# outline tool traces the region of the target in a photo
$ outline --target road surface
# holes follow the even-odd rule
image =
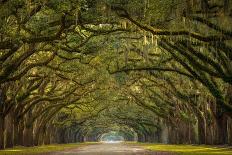
[[[50,153],[45,155],[171,155],[170,153],[164,152],[151,152],[140,147],[139,146],[127,145],[123,143],[112,143],[114,144],[108,143],[100,143],[100,144],[85,146],[80,148],[74,149],[69,150],[55,153]]]

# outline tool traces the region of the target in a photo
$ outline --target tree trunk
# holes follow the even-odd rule
[[[44,135],[42,134],[45,134],[44,129],[45,123],[44,125],[42,120],[42,122],[38,120],[36,122],[35,120],[34,127],[34,140],[33,138],[34,142],[34,146],[37,146],[44,143],[44,137],[43,139]]]
[[[156,142],[161,143],[162,141],[162,130],[159,128],[158,127],[155,135],[156,137]]]
[[[4,126],[5,122],[4,124],[5,120],[4,118],[1,114],[0,116],[0,149],[4,149],[4,138],[5,140],[4,131]]]
[[[169,135],[169,134],[167,125],[163,125],[162,129],[161,138],[161,143],[168,144],[169,142],[169,137],[168,139]]]
[[[177,131],[175,128],[176,127],[170,126],[168,129],[168,133],[169,137],[168,140],[170,144],[174,144],[177,143],[177,137],[176,139]]]
[[[31,147],[29,146],[33,146],[33,125],[31,124],[27,124],[24,130],[24,136],[23,140],[24,142],[24,146]]]
[[[197,115],[198,119],[198,143],[201,144],[206,144],[206,122],[203,115],[201,114],[199,114]]]
[[[190,133],[191,139],[191,144],[197,144],[198,143],[197,139],[198,141],[198,135],[197,128],[198,130],[197,125],[198,124],[193,124],[191,125],[190,123],[191,129]]]
[[[228,132],[227,128],[228,130],[227,125],[227,116],[225,114],[221,114],[223,115],[217,116],[216,121],[216,144],[220,145],[225,144],[227,144],[227,138]]]
[[[34,134],[34,146],[38,146],[40,143],[41,129],[41,127],[37,126]]]
[[[65,141],[66,129],[59,129],[58,132],[59,137],[57,138],[59,138],[58,143],[63,144],[65,143]]]
[[[223,110],[220,108],[222,107],[216,106],[216,113],[215,117],[216,123],[215,121],[216,125],[215,123],[216,127],[216,133],[215,133],[216,135],[215,144],[219,145],[226,144],[227,142],[227,137],[228,133],[227,126],[227,117]]]
[[[15,117],[14,122],[14,144],[15,146],[19,145],[19,119],[18,121]]]
[[[5,139],[6,143],[5,148],[12,148],[13,146],[13,142],[14,130],[13,121],[14,123],[13,119],[14,121],[13,117],[13,113],[12,112],[8,112],[10,113],[6,116],[6,120],[5,122],[6,128],[5,126],[6,130],[6,141]]]
[[[51,127],[46,127],[48,128],[44,130],[47,130],[43,132],[45,133],[44,140],[43,141],[45,142],[43,143],[47,145],[51,143]]]
[[[84,142],[84,135],[83,137],[82,132],[79,132],[78,136],[77,140],[78,138],[78,142]]]
[[[32,110],[30,110],[26,116],[25,126],[24,131],[23,142],[24,140],[24,146],[25,146],[29,147],[34,145],[33,136],[34,138],[33,131],[33,127],[34,123],[32,117]]]
[[[34,142],[34,146],[38,146],[40,143],[40,141],[41,137],[40,139],[42,131],[42,127],[40,123],[41,123],[40,120],[36,120],[34,123],[34,139],[33,137]]]
[[[41,126],[40,131],[39,129],[40,132],[38,134],[38,139],[39,137],[38,141],[38,145],[40,145],[44,144],[45,139],[47,138],[46,135],[46,127],[45,126]]]
[[[75,137],[74,142],[78,142],[78,139],[79,131],[78,129],[75,133],[74,139]]]
[[[232,145],[232,119],[230,118],[228,118],[228,143],[231,147]]]
[[[24,120],[21,120],[19,123],[18,133],[20,134],[18,136],[19,140],[18,138],[19,145],[23,146],[23,141],[24,133],[24,129],[25,125],[24,124]]]
[[[25,118],[26,118],[25,121],[24,136],[23,135],[24,146],[25,146],[29,147],[34,145],[34,134],[33,132],[34,124],[32,112],[32,109],[30,109],[27,114]]]
[[[215,134],[214,132],[215,128],[215,124],[214,126],[215,122],[213,123],[211,123],[207,122],[206,129],[206,143],[207,145],[211,145],[214,144]]]
[[[75,137],[75,142],[79,142],[79,137],[80,133],[81,132],[77,131]]]
[[[5,122],[4,107],[6,98],[5,87],[6,86],[0,85],[0,149],[4,149],[5,147],[5,138],[4,134],[5,128]]]
[[[230,117],[232,116],[228,117],[228,143],[231,147],[232,145],[232,117]],[[229,85],[227,89],[226,99],[228,103],[232,105],[232,85]]]

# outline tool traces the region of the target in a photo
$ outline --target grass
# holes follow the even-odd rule
[[[15,155],[15,154],[19,155],[36,154],[52,152],[61,151],[68,149],[77,148],[82,146],[96,144],[94,143],[74,143],[70,144],[61,144],[47,145],[32,147],[15,147],[11,149],[1,150],[0,151],[0,155]]]
[[[178,155],[232,155],[232,148],[226,147],[215,146],[201,145],[169,145],[161,144],[143,143],[135,143],[137,144],[143,147],[143,148],[155,151],[159,151],[172,152]]]

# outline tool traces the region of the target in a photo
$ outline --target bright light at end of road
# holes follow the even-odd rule
[[[122,143],[124,141],[101,141],[104,143]]]

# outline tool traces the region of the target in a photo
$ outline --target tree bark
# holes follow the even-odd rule
[[[206,144],[206,122],[204,116],[202,114],[198,114],[197,116],[198,120],[198,143],[201,144]]]
[[[31,147],[29,146],[33,146],[33,141],[34,143],[33,138],[33,125],[32,124],[28,124],[28,126],[27,124],[24,130],[24,137],[23,135],[24,139],[23,137],[24,145],[24,146]]]
[[[216,139],[215,132],[215,121],[211,122],[213,123],[205,122],[207,123],[206,128],[206,143],[207,145],[211,145],[214,144],[215,140],[213,139]]]
[[[19,123],[18,134],[19,132],[18,139],[19,145],[23,146],[23,138],[24,134],[22,133],[24,133],[24,129],[25,125],[24,124],[24,120],[21,120]]]
[[[60,144],[64,144],[65,142],[65,138],[66,130],[64,129],[59,129],[58,132],[59,137],[58,138],[58,143]]]
[[[38,146],[40,143],[41,129],[39,126],[37,126],[34,134],[34,146]]]
[[[228,144],[232,146],[232,118],[230,117],[228,117]],[[232,85],[229,85],[227,89],[227,92],[226,99],[229,104],[232,104]]]
[[[74,140],[74,142],[78,142],[78,139],[79,131],[78,129],[75,133]]]
[[[227,125],[227,117],[225,113],[223,113],[219,107],[217,107],[216,120],[216,139],[215,143],[216,142],[215,144],[221,145],[223,144],[227,144],[227,138],[228,132],[227,128],[228,130]]]
[[[45,132],[44,141],[43,139],[44,143],[45,144],[47,145],[51,143],[51,127],[49,126],[45,129],[46,131]]]
[[[33,131],[33,123],[34,123],[32,119],[32,110],[30,110],[26,116],[25,126],[23,139],[24,145],[25,146],[29,147],[34,145],[34,143],[33,136],[34,138]]]
[[[13,119],[14,121],[13,117],[13,113],[12,112],[8,112],[10,113],[6,116],[6,122],[5,120],[6,128],[5,126],[6,130],[6,138],[5,142],[6,140],[5,148],[12,148],[14,143],[13,144],[14,132],[14,128],[13,123],[14,125],[13,121],[14,123]]]
[[[0,149],[4,149],[5,147],[5,138],[4,134],[5,128],[5,119],[4,110],[4,106],[6,98],[5,92],[6,90],[5,91],[5,86],[4,86],[0,84]]]
[[[4,141],[5,137],[4,134],[4,126],[5,122],[4,124],[5,120],[4,116],[0,115],[0,149],[4,149],[5,148]]]
[[[19,119],[18,121],[15,117],[14,122],[14,144],[15,146],[19,145]]]
[[[232,119],[230,118],[228,118],[228,143],[231,147],[232,145]]]

